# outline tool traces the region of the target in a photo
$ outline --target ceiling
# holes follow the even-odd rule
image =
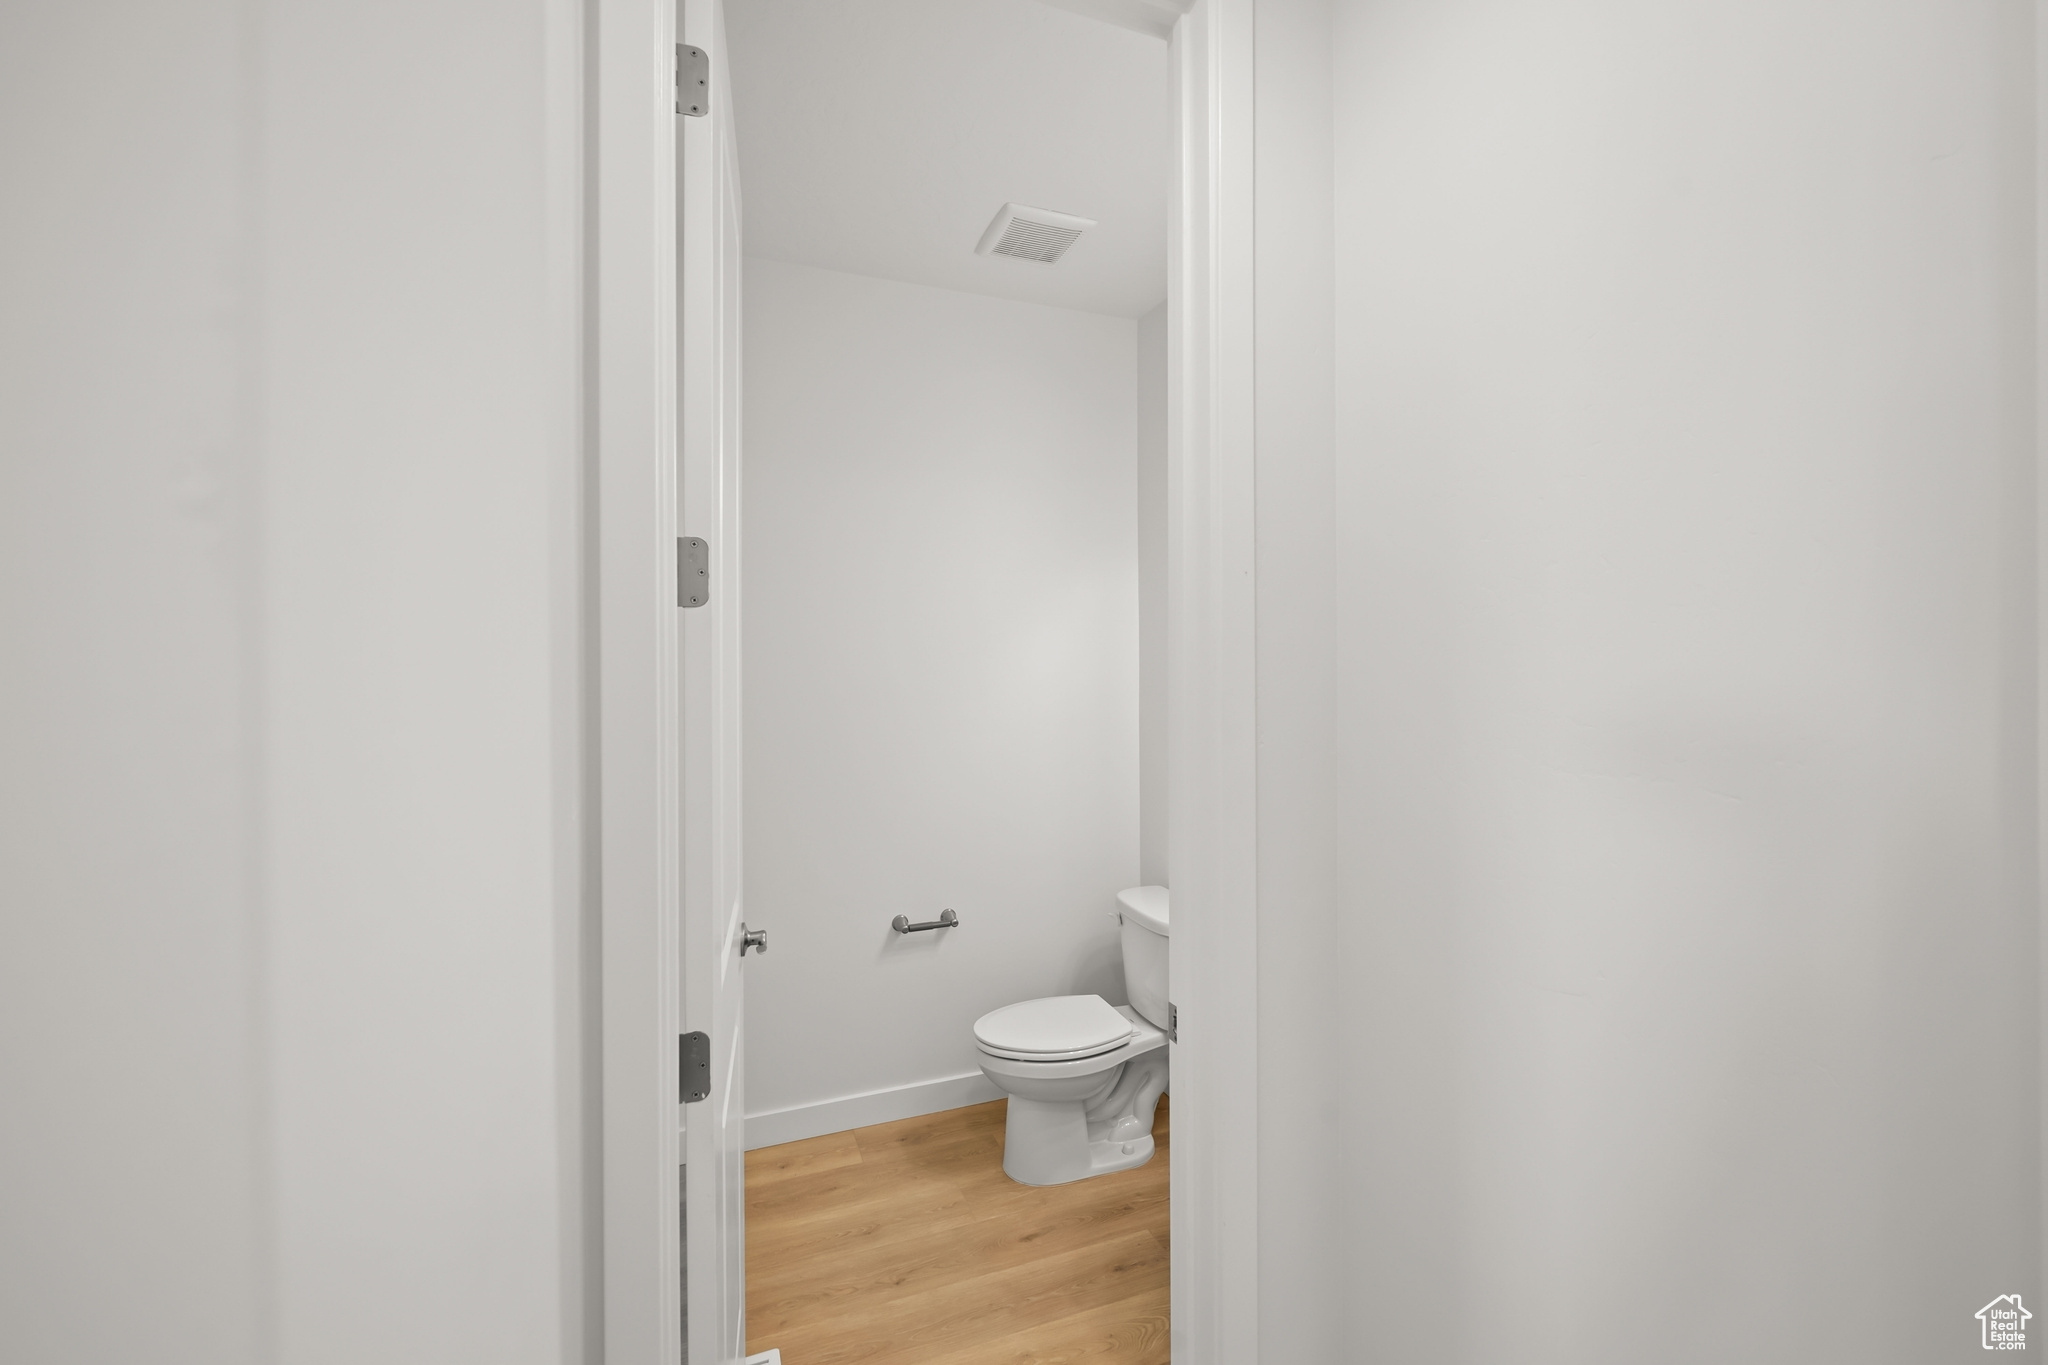
[[[1169,128],[1167,45],[1158,38],[1031,0],[725,0],[747,249],[749,255],[1119,316],[1140,316],[1165,298]],[[982,232],[1007,200],[1099,220],[1055,266],[974,253]]]

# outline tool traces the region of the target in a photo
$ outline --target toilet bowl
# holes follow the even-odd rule
[[[1125,976],[1132,1005],[1113,1007],[1096,994],[1049,997],[1012,1004],[982,1016],[973,1027],[982,1072],[1008,1095],[1003,1170],[1018,1182],[1043,1187],[1143,1165],[1153,1155],[1152,1125],[1158,1099],[1168,1081],[1166,971],[1167,893],[1164,887],[1139,887],[1118,894]]]

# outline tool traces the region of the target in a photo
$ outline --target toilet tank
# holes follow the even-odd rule
[[[1144,886],[1122,890],[1118,896],[1124,976],[1130,1004],[1147,1020],[1161,1029],[1169,1028],[1168,985],[1169,897],[1166,886]]]

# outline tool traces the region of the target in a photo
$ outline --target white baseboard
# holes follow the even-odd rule
[[[745,1122],[745,1147],[750,1150],[870,1125],[963,1107],[1001,1098],[1003,1093],[978,1070],[967,1074],[853,1095],[747,1116]]]

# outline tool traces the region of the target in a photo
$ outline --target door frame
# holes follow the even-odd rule
[[[1170,209],[1168,347],[1169,851],[1176,905],[1171,970],[1184,1047],[1175,1044],[1175,1167],[1172,1189],[1172,1352],[1183,1365],[1229,1365],[1258,1359],[1256,723],[1254,505],[1253,0],[1177,0],[1170,47],[1175,141]],[[599,870],[602,879],[603,1311],[607,1365],[675,1365],[682,1352],[677,1049],[681,1012],[678,644],[676,615],[677,337],[676,142],[673,109],[674,0],[592,0],[590,293],[597,537]]]
[[[596,544],[598,831],[600,894],[603,1359],[616,1365],[672,1365],[682,1359],[682,1250],[679,1183],[680,887],[680,686],[677,608],[677,284],[674,0],[591,0],[587,146],[590,150],[589,288]]]
[[[1171,1208],[1171,1350],[1179,1365],[1234,1365],[1259,1359],[1258,1146],[1256,585],[1254,470],[1254,0],[1195,0],[1175,22],[1170,42],[1174,144],[1168,245],[1168,861],[1175,909],[1169,968],[1175,1011]]]
[[[679,625],[681,844],[679,1027],[709,1035],[709,1096],[688,1109],[683,1131],[685,1310],[688,1360],[733,1363],[745,1356],[744,1251],[744,925],[739,649],[741,601],[740,378],[741,200],[721,0],[677,0],[677,40],[709,55],[708,105],[704,117],[675,117],[679,254],[675,305],[678,345],[677,532],[708,542],[709,595],[697,610],[671,610]]]

